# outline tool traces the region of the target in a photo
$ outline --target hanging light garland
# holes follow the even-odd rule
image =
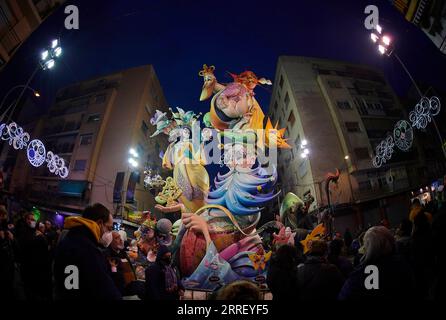
[[[373,166],[377,168],[381,167],[385,163],[390,160],[393,154],[395,144],[401,151],[408,152],[413,142],[413,128],[421,129],[425,129],[429,123],[433,120],[433,117],[439,114],[441,107],[440,99],[434,95],[432,98],[422,97],[413,110],[409,114],[409,122],[405,120],[400,120],[394,125],[393,135],[389,135],[376,146],[375,151],[375,156],[372,161]]]
[[[54,174],[59,176],[64,179],[68,177],[69,171],[65,164],[65,160],[51,151],[46,152],[46,148],[42,141],[35,139],[30,142],[30,135],[26,132],[14,122],[13,122],[8,125],[4,124],[0,124],[0,136],[3,141],[8,141],[9,145],[12,145],[15,150],[24,149],[26,146],[27,158],[31,165],[38,168],[46,162],[49,171]]]

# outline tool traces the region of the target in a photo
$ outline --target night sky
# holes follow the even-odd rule
[[[296,55],[329,58],[373,65],[383,70],[398,95],[405,95],[411,82],[393,56],[389,58],[378,54],[369,37],[369,31],[364,28],[364,7],[369,4],[376,4],[380,10],[380,23],[396,40],[396,50],[416,79],[445,90],[444,74],[446,69],[446,58],[418,28],[404,20],[403,16],[386,1],[254,1],[116,1],[68,1],[63,5],[76,4],[80,11],[80,30],[67,30],[62,26],[66,16],[61,8],[47,19],[28,39],[0,75],[0,98],[13,86],[25,83],[36,64],[42,47],[48,44],[55,37],[61,37],[64,55],[53,70],[39,72],[32,83],[33,87],[41,92],[38,107],[45,111],[53,102],[56,90],[71,83],[145,64],[153,64],[169,104],[206,112],[209,107],[209,101],[199,102],[202,80],[197,74],[204,63],[215,65],[217,78],[223,82],[231,80],[226,72],[238,73],[247,69],[254,71],[258,76],[274,80],[278,55]],[[268,108],[271,89],[258,88],[256,92],[260,103],[264,109]]]

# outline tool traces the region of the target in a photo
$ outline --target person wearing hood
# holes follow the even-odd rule
[[[110,245],[112,241],[113,217],[107,208],[101,204],[97,203],[86,208],[80,218],[78,216],[66,218],[64,226],[68,231],[64,237],[59,243],[55,253],[54,272],[56,287],[56,299],[65,300],[117,300],[121,299],[121,294],[119,290],[116,286],[109,272],[109,264],[102,250]]]
[[[184,288],[181,282],[177,269],[172,264],[172,255],[167,246],[160,245],[157,253],[156,262],[148,267],[145,272],[146,286],[146,300],[179,300],[180,296],[183,296],[184,292]]]

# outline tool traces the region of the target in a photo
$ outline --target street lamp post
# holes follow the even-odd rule
[[[351,180],[349,169],[348,160],[350,159],[349,155],[345,155],[344,159],[345,161],[347,177],[348,177],[348,181],[351,194],[351,202],[353,202],[355,201],[354,198],[353,190]]]
[[[35,97],[40,97],[40,93],[28,85],[17,85],[9,90],[2,100],[0,104],[0,110],[2,110],[3,106],[7,100],[8,96],[16,89],[23,88],[23,90],[24,90],[28,89],[32,91]],[[21,98],[19,97],[18,99],[14,100],[14,102],[10,105],[6,109],[2,114],[0,117],[0,122],[3,121],[4,117],[8,114],[9,110],[14,106],[17,105],[17,100]],[[9,121],[11,117],[14,112],[15,108],[14,107],[11,113],[8,118],[7,122],[9,122]]]
[[[412,83],[416,89],[420,97],[423,98],[424,96],[421,91],[411,74],[403,62],[398,55],[394,51],[394,47],[392,43],[391,36],[383,34],[382,26],[376,24],[375,30],[371,34],[371,39],[378,47],[378,51],[383,55],[391,56],[392,54],[400,64],[406,73],[409,77]],[[440,141],[441,146],[444,157],[446,158],[446,151],[443,145],[443,139],[434,118],[431,119],[433,123],[438,137]]]
[[[51,69],[55,66],[55,61],[60,57],[62,53],[62,49],[60,45],[60,40],[52,40],[51,45],[42,52],[39,62],[29,78],[28,79],[25,85],[20,85],[15,87],[10,90],[4,98],[0,106],[2,106],[6,99],[9,94],[15,89],[21,87],[23,88],[18,97],[12,109],[11,116],[18,105],[26,90],[30,88],[30,84],[34,77],[40,69],[46,70]],[[6,114],[6,112],[1,115],[0,121],[1,119],[2,121]],[[32,89],[35,94],[36,96],[36,90]],[[8,117],[8,121],[9,121],[11,117]]]

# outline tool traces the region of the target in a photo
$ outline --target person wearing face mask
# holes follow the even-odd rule
[[[122,294],[124,296],[130,296],[137,295],[142,297],[144,293],[144,283],[137,281],[136,273],[125,250],[124,242],[119,231],[112,231],[112,241],[105,251],[109,264],[111,274],[115,284]]]
[[[82,216],[75,216],[65,219],[64,228],[68,230],[65,236],[59,243],[56,249],[54,267],[55,283],[56,285],[55,296],[57,300],[118,300],[122,298],[121,293],[115,284],[109,271],[110,267],[106,257],[102,250],[110,245],[113,240],[112,232],[113,226],[113,219],[111,214],[107,208],[101,204],[97,203],[86,208],[83,212]],[[73,271],[65,273],[66,268],[73,265],[75,268],[71,267]]]
[[[184,288],[181,282],[179,274],[176,268],[172,264],[172,255],[167,246],[160,245],[157,254],[156,262],[148,267],[145,272],[145,276],[146,282],[145,281],[146,294],[145,296],[147,300],[179,300],[180,296],[184,296]]]
[[[20,272],[24,287],[25,295],[27,300],[36,301],[46,301],[51,300],[52,296],[51,279],[51,261],[48,249],[48,244],[42,233],[36,229],[36,221],[32,212],[24,212],[22,226],[17,229],[16,235],[18,246],[18,254],[17,258],[20,266]]]

